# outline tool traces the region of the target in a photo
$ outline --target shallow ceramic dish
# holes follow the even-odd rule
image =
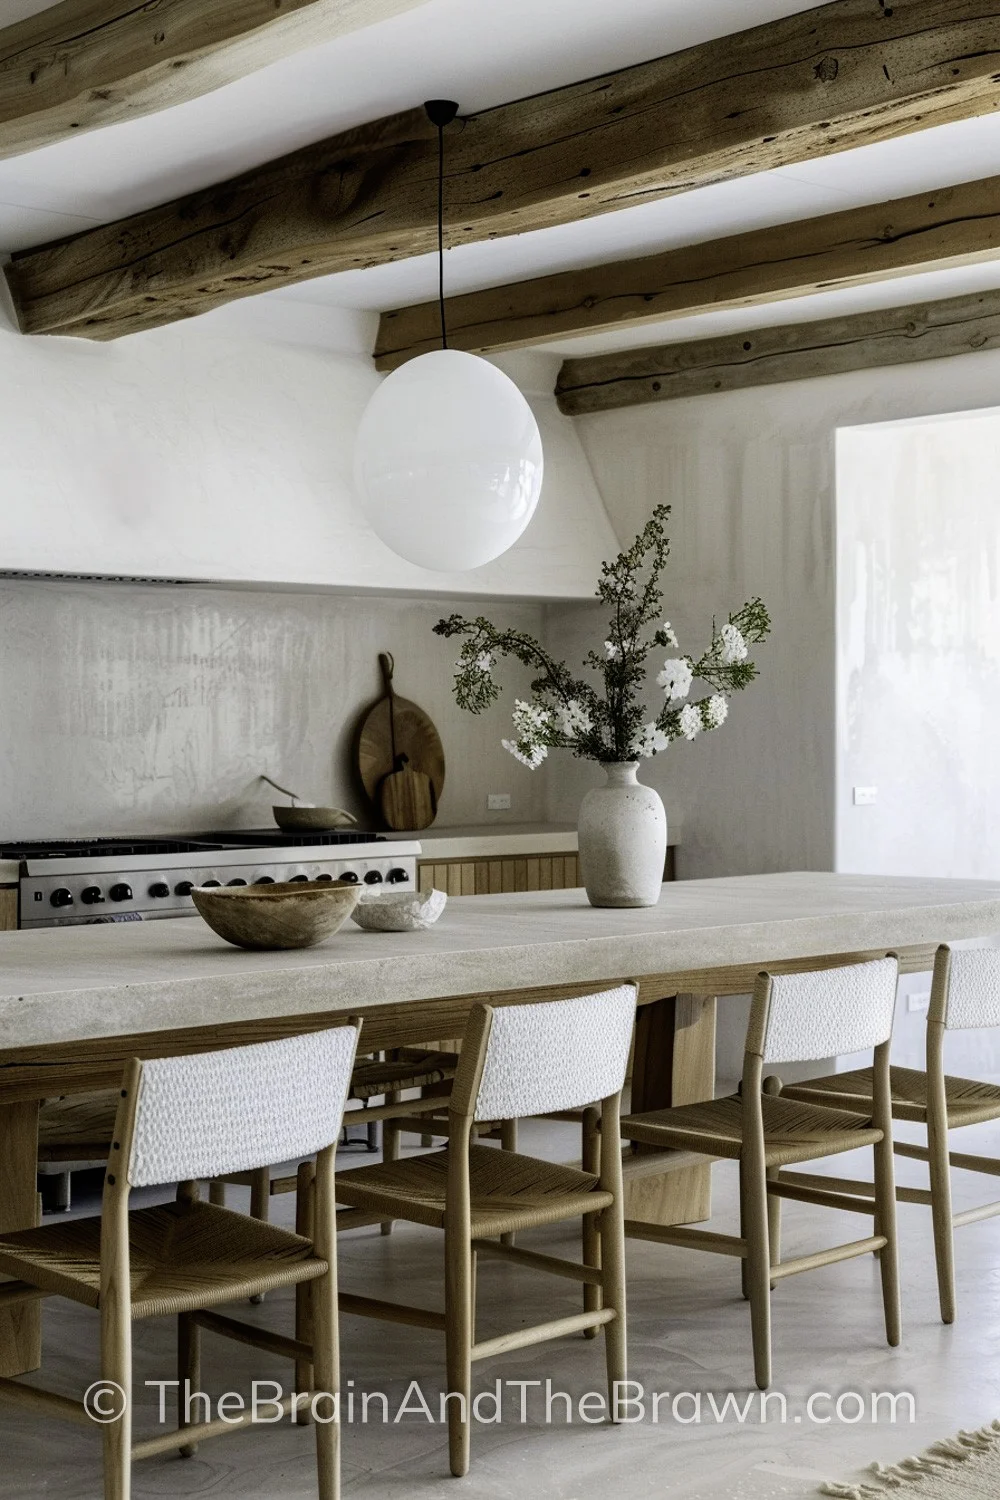
[[[356,825],[357,821],[356,817],[344,809],[303,805],[272,805],[272,812],[277,826],[282,830],[288,832],[321,832],[343,827]]]
[[[386,931],[402,931],[425,930],[438,920],[447,902],[447,893],[437,890],[426,892],[401,892],[362,898],[351,915],[353,921],[365,930]]]
[[[326,882],[282,883],[264,886],[208,888],[196,887],[191,894],[196,908],[206,922],[218,935],[234,945],[251,949],[287,949],[313,946],[332,936],[345,922],[360,899],[360,891],[355,887]]]

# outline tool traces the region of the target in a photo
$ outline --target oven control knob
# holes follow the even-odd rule
[[[405,883],[409,880],[407,870],[397,867],[389,870],[387,878],[389,883]]]
[[[53,907],[60,908],[66,907],[73,904],[74,899],[71,890],[64,888],[58,888],[51,893],[50,902]]]
[[[257,885],[275,884],[274,877],[266,876],[266,875],[257,879],[253,884]]]
[[[204,888],[215,888],[221,886],[221,882],[216,879],[208,879],[201,883]]]
[[[189,896],[194,888],[194,882],[190,880],[182,880],[174,887],[174,893],[179,896]]]
[[[124,882],[120,882],[111,886],[109,894],[112,900],[117,902],[130,901],[133,897],[133,892],[131,886]]]
[[[164,898],[169,897],[170,893],[169,885],[164,882],[155,882],[149,889],[149,895],[154,898]]]
[[[339,877],[340,882],[352,884],[358,883],[359,879],[358,874],[351,869],[342,873]]]
[[[364,877],[364,882],[370,885],[382,883],[383,877],[380,871],[376,870],[369,870]]]
[[[104,903],[105,898],[99,887],[95,886],[92,886],[82,889],[80,898],[83,903],[89,905]]]
[[[304,873],[300,873],[290,877],[289,883],[307,883],[309,879],[308,875]]]
[[[324,882],[333,882],[333,876],[328,872],[324,872],[317,875],[316,879],[317,883]]]
[[[241,886],[246,886],[247,882],[245,879],[237,877],[228,881],[226,885],[232,887]]]

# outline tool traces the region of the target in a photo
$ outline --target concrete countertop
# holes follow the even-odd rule
[[[0,1051],[132,1032],[365,1007],[518,988],[748,964],[990,936],[1000,933],[1000,882],[849,875],[807,872],[670,883],[656,907],[636,910],[593,910],[581,890],[454,898],[435,928],[417,933],[366,933],[350,924],[321,947],[287,952],[249,952],[226,945],[197,918],[11,933],[0,937]]]

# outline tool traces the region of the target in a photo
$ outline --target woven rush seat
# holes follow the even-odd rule
[[[311,1242],[292,1233],[209,1204],[179,1201],[133,1212],[129,1218],[130,1271],[133,1319],[171,1314],[193,1306],[209,1307],[325,1275],[327,1262],[314,1256]],[[0,1272],[95,1308],[99,1307],[101,1219],[93,1217],[0,1236]]]
[[[831,1153],[874,1144],[881,1139],[881,1133],[872,1126],[871,1113],[859,1114],[795,1102],[784,1096],[764,1096],[762,1102],[765,1165],[769,1168],[820,1158]],[[651,1145],[690,1149],[721,1157],[739,1159],[744,1142],[744,1109],[740,1094],[719,1099],[622,1118],[622,1134],[626,1139]]]
[[[469,1148],[469,1165],[472,1235],[487,1238],[598,1211],[612,1204],[612,1195],[599,1189],[597,1175],[474,1143]],[[398,1162],[378,1164],[342,1173],[337,1182],[337,1202],[438,1228],[444,1228],[449,1151],[441,1150]]]
[[[399,1051],[396,1059],[383,1061],[363,1059],[355,1066],[348,1099],[366,1100],[394,1090],[432,1086],[453,1079],[458,1063],[458,1053],[408,1048]]]
[[[863,1111],[871,1106],[873,1086],[871,1069],[860,1069],[787,1085],[783,1090],[783,1098],[826,1105],[831,1108]],[[949,1126],[964,1126],[1000,1118],[1000,1087],[984,1082],[948,1076],[944,1079]],[[928,1110],[928,1080],[926,1072],[894,1066],[891,1070],[892,1105],[894,1117],[917,1123],[926,1123]]]

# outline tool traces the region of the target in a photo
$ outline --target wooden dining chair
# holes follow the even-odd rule
[[[627,1219],[624,1232],[630,1237],[738,1257],[744,1266],[744,1293],[750,1300],[755,1372],[758,1387],[766,1390],[771,1380],[770,1291],[779,1279],[879,1250],[887,1342],[895,1348],[901,1336],[889,1074],[889,1053],[898,973],[894,955],[882,959],[814,972],[782,975],[761,974],[756,982],[746,1040],[740,1093],[725,1098],[626,1116],[621,1123],[622,1137],[642,1145],[673,1148],[740,1162],[741,1235],[733,1236],[682,1226],[666,1227]],[[798,1103],[764,1087],[763,1067],[874,1049],[873,1091],[866,1107],[849,1112]],[[863,1239],[783,1261],[779,1260],[781,1198],[793,1198],[823,1206],[874,1215],[874,1234]],[[875,1181],[871,1203],[826,1189],[824,1178],[800,1187],[781,1173],[785,1166],[866,1147],[874,1147]]]
[[[101,1217],[64,1221],[0,1236],[0,1273],[15,1280],[0,1289],[6,1303],[33,1296],[62,1295],[98,1310],[100,1319],[100,1379],[122,1392],[123,1416],[103,1426],[105,1500],[129,1500],[133,1461],[175,1449],[190,1454],[200,1441],[251,1423],[251,1414],[187,1425],[183,1383],[200,1388],[200,1336],[203,1329],[298,1360],[309,1353],[317,1390],[336,1398],[339,1388],[334,1167],[336,1145],[361,1023],[227,1051],[130,1063],[125,1071],[106,1173]],[[314,1234],[310,1239],[199,1200],[197,1181],[313,1152],[316,1156]],[[132,1441],[132,1321],[157,1315],[178,1318],[178,1428]],[[292,1339],[212,1311],[219,1304],[310,1282],[314,1340],[309,1352]],[[90,1426],[84,1405],[5,1377],[0,1380],[0,1398]],[[316,1431],[319,1500],[339,1497],[339,1422],[318,1421]],[[131,1189],[180,1182],[174,1202],[129,1211]],[[312,1400],[313,1390],[282,1402],[284,1412]]]
[[[944,1061],[946,1032],[1000,1026],[1000,949],[953,950],[944,944],[936,952],[926,1033],[926,1071],[893,1066],[890,1071],[893,1117],[924,1126],[928,1144],[895,1141],[895,1154],[929,1164],[929,1188],[896,1187],[897,1200],[931,1207],[941,1320],[948,1325],[955,1319],[954,1229],[1000,1215],[1000,1200],[954,1213],[952,1207],[951,1168],[1000,1177],[1000,1158],[949,1152],[949,1131],[1000,1118],[1000,1086],[946,1075]],[[785,1088],[783,1097],[854,1112],[869,1109],[874,1091],[871,1070],[860,1069],[805,1081]],[[839,1179],[837,1188],[870,1198],[873,1184],[855,1179]],[[804,1173],[793,1180],[809,1183]]]
[[[469,1406],[472,1362],[576,1332],[604,1327],[610,1402],[614,1414],[615,1383],[626,1379],[625,1293],[622,1178],[619,1109],[634,1019],[636,988],[626,987],[575,999],[496,1007],[478,1003],[472,1008],[449,1105],[448,1146],[402,1161],[356,1168],[338,1179],[338,1201],[379,1218],[389,1217],[444,1230],[445,1311],[440,1313],[342,1292],[339,1307],[346,1312],[440,1330],[446,1336],[450,1465],[456,1477],[468,1472],[470,1448]],[[478,1341],[475,1334],[476,1264],[484,1254],[583,1283],[587,1294],[583,1311]],[[476,1124],[591,1106],[600,1100],[600,1160],[598,1170],[585,1172],[473,1141]],[[599,1246],[586,1264],[502,1243],[502,1235],[579,1217],[598,1225]]]

